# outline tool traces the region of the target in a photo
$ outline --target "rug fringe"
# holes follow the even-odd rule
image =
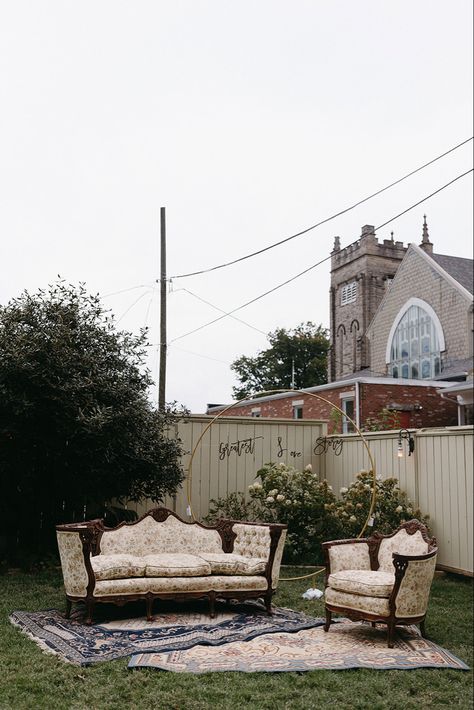
[[[78,664],[65,657],[64,655],[57,651],[52,648],[47,643],[30,632],[19,622],[12,616],[9,616],[9,621],[24,635],[33,641],[42,651],[55,656],[64,662],[77,666]]]

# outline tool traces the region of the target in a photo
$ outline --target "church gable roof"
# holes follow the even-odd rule
[[[432,254],[431,258],[445,271],[468,291],[471,293],[473,292],[473,268],[474,264],[473,260],[465,258],[438,254]]]

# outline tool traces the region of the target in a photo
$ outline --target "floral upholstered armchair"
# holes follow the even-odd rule
[[[395,625],[420,623],[420,631],[424,636],[424,625],[430,590],[436,563],[437,548],[435,538],[430,538],[426,527],[416,519],[403,524],[391,535],[375,534],[367,539],[340,540],[323,543],[326,565],[326,585],[325,596],[326,618],[325,631],[329,630],[333,613],[342,614],[352,619],[383,623],[388,625],[388,648],[393,647]]]

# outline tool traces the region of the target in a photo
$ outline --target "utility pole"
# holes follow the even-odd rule
[[[158,403],[158,407],[160,411],[164,411],[165,407],[166,368],[167,352],[167,330],[166,317],[167,313],[166,308],[167,285],[166,274],[166,222],[165,207],[161,207],[160,212],[160,355],[159,378]]]

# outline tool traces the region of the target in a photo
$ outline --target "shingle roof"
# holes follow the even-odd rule
[[[459,283],[471,293],[473,293],[474,264],[473,260],[466,258],[445,255],[437,254],[431,254],[432,257],[435,262]]]

